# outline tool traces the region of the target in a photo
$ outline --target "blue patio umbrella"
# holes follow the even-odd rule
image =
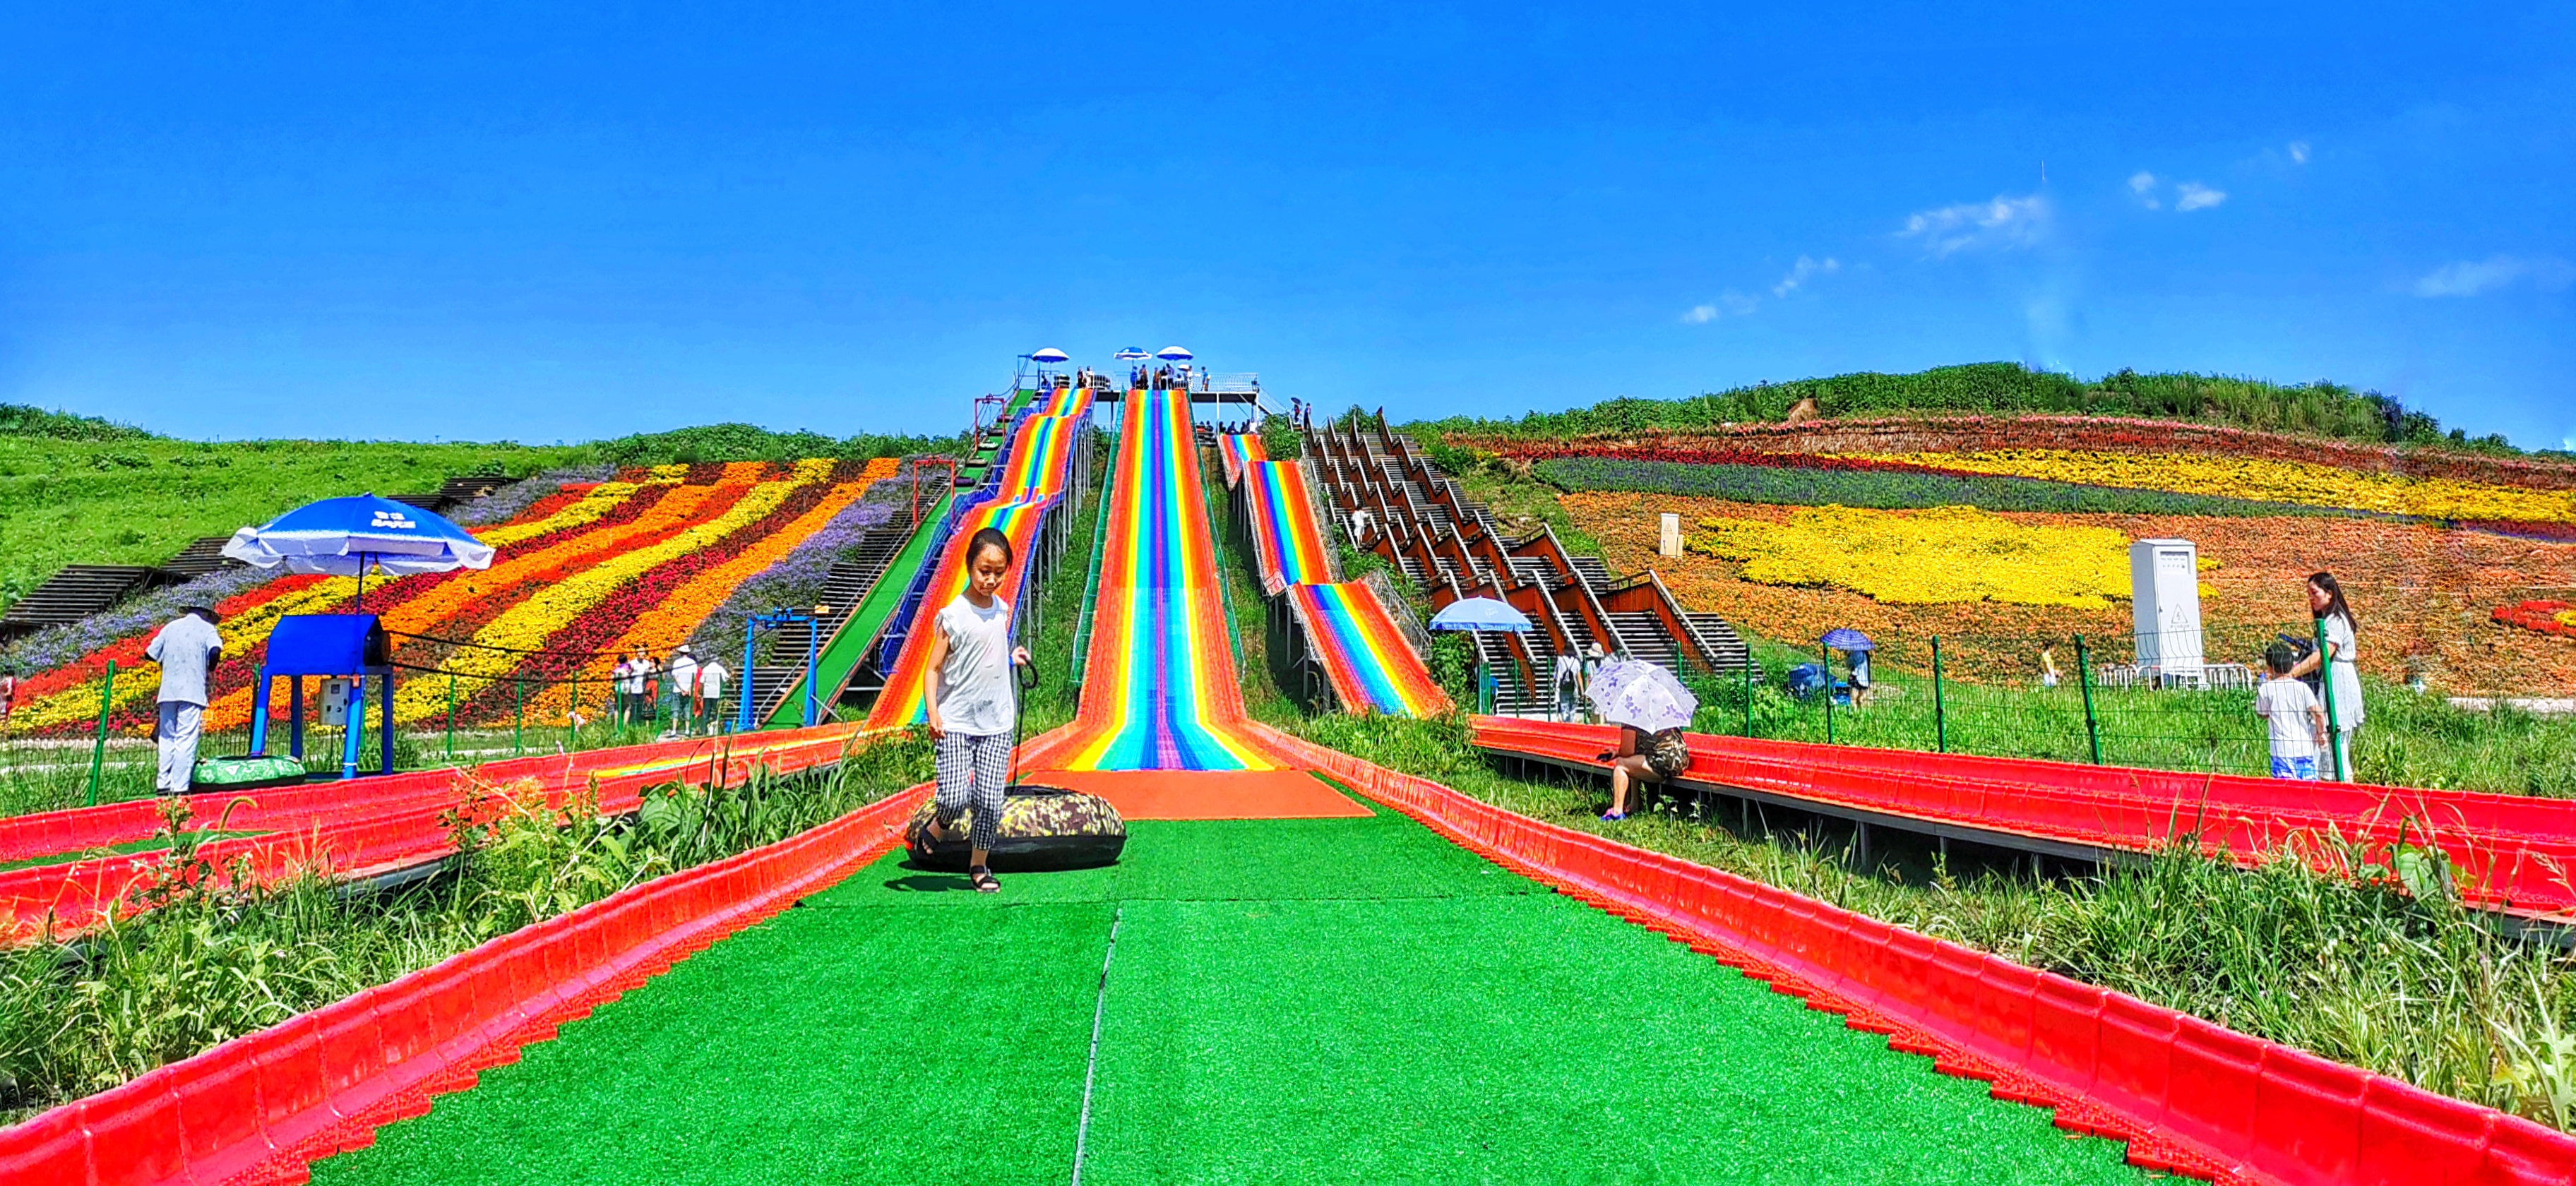
[[[1874,650],[1874,644],[1864,633],[1848,628],[1835,628],[1824,635],[1821,640],[1822,645],[1829,649],[1851,652],[1862,652]]]
[[[1530,618],[1506,603],[1492,598],[1473,597],[1456,600],[1437,612],[1428,625],[1431,630],[1457,631],[1529,632],[1534,628]]]
[[[466,568],[487,569],[496,551],[441,515],[369,494],[323,500],[286,513],[263,527],[241,527],[222,549],[222,555],[262,569],[283,567],[286,571],[360,577],[360,603],[367,569],[395,576]]]
[[[1131,346],[1118,351],[1113,357],[1118,360],[1125,361],[1139,361],[1152,356],[1141,347]]]
[[[1061,363],[1070,359],[1070,354],[1058,348],[1048,347],[1033,352],[1027,357],[1034,361],[1045,363]]]
[[[1155,353],[1155,357],[1168,361],[1188,361],[1195,357],[1191,351],[1178,345],[1164,347]]]

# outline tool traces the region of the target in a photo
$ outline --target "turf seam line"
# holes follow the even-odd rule
[[[1116,908],[1106,947],[1095,1003],[1095,1014],[1085,1078],[1071,1178],[1072,1186],[1080,1186],[1092,1108],[1093,1092],[1105,1006],[1106,991],[1111,965],[1114,959],[1118,931],[1123,923],[1123,904]]]

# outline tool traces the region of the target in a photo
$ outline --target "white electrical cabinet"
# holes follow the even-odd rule
[[[2134,542],[2130,550],[2137,666],[2139,677],[2153,686],[2202,687],[2206,682],[2203,631],[2200,609],[2196,544],[2184,539],[2147,539]]]

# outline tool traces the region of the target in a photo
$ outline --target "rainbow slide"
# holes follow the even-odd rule
[[[1350,711],[1429,717],[1451,706],[1375,591],[1361,582],[1336,582],[1302,466],[1293,461],[1269,461],[1258,436],[1227,434],[1218,439],[1230,476],[1243,491],[1256,563],[1266,591],[1284,597],[1301,625],[1339,700]]]
[[[1062,502],[1071,475],[1073,456],[1093,405],[1088,390],[1064,389],[1039,398],[1018,422],[996,480],[958,504],[944,553],[936,558],[910,626],[901,641],[885,687],[866,718],[870,726],[906,725],[926,721],[928,672],[924,661],[932,641],[931,618],[966,588],[968,577],[963,555],[965,542],[985,526],[1001,530],[1012,542],[1014,557],[999,594],[1017,609],[1027,589],[1030,562],[1050,513]]]
[[[1232,656],[1212,533],[1200,475],[1187,393],[1136,391],[1127,396],[1094,614],[1095,625],[1079,712],[1073,723],[1036,746],[1025,759],[1031,768],[1078,770],[1274,770],[1298,766],[1257,741],[1258,731],[1247,722]]]

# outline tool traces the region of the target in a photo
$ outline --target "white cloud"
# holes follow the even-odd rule
[[[2196,182],[2184,182],[2179,185],[2175,207],[2178,213],[2219,206],[2228,196],[2225,192],[2208,187]]]
[[[1815,276],[1831,274],[1838,271],[1840,266],[1837,259],[1828,257],[1820,262],[1803,255],[1797,259],[1792,267],[1772,289],[1775,296],[1784,298]]]
[[[2132,176],[2127,182],[2134,194],[2144,195],[2153,189],[2157,180],[2151,172],[2142,170]]]
[[[2045,195],[2033,194],[2020,197],[1998,196],[1986,202],[1964,203],[1913,214],[1907,220],[1898,237],[1920,239],[1935,257],[1944,257],[1963,250],[2024,248],[2045,238],[2054,211]]]
[[[2303,165],[2309,160],[2311,153],[2311,145],[2304,141],[2293,141],[2288,146],[2288,154],[2294,163]]]
[[[1706,324],[1726,316],[1740,317],[1751,314],[1758,306],[1758,300],[1730,290],[1719,296],[1716,302],[1694,306],[1680,317],[1681,323],[1693,325]]]
[[[2538,287],[2549,289],[2563,288],[2576,279],[2576,267],[2563,260],[2549,257],[2525,258],[2498,254],[2481,261],[2462,261],[2444,265],[2416,281],[2412,289],[2415,296],[2431,298],[2471,296],[2505,287],[2526,280]]]

